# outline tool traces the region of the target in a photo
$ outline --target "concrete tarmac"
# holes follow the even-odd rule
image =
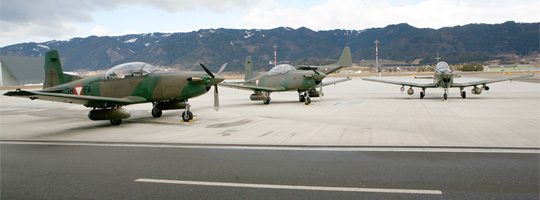
[[[219,87],[221,108],[218,113],[213,110],[213,98],[211,93],[190,100],[195,121],[190,123],[182,122],[179,116],[183,110],[164,111],[161,118],[152,118],[150,111],[152,107],[150,103],[125,106],[133,115],[119,126],[111,126],[109,121],[90,121],[87,116],[89,109],[81,105],[0,96],[0,140],[47,140],[80,141],[135,142],[170,143],[296,145],[421,146],[467,146],[510,147],[540,147],[540,83],[509,81],[490,84],[490,90],[476,96],[470,93],[471,88],[466,88],[468,98],[462,99],[459,94],[459,89],[450,89],[448,102],[442,102],[443,89],[426,89],[425,99],[419,99],[419,89],[415,89],[415,94],[411,96],[399,91],[401,86],[364,81],[359,78],[353,80],[324,88],[324,98],[312,98],[313,105],[307,106],[298,101],[298,94],[294,92],[271,93],[272,102],[267,106],[260,101],[249,101],[250,91]],[[383,77],[387,79],[415,82],[430,82],[430,80],[407,77]],[[462,77],[454,82],[467,82],[483,79],[472,77]]]

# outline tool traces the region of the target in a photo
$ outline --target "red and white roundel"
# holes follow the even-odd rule
[[[78,95],[82,95],[83,91],[83,86],[80,84],[76,86],[75,89],[75,94]]]

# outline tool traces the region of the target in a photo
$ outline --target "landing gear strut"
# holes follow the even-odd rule
[[[157,103],[158,102],[154,102],[153,105],[153,110],[152,108],[151,113],[154,118],[158,118],[162,116],[162,110],[161,110],[157,108],[156,109]]]
[[[190,110],[191,105],[187,102],[187,99],[185,102],[186,106],[186,108],[184,112],[182,113],[181,118],[182,116],[182,121],[185,122],[189,122],[193,119],[193,115],[191,111]]]
[[[264,93],[266,94],[267,97],[268,95],[268,99],[264,100],[263,101],[264,104],[269,104],[271,100],[270,95],[269,97],[270,93],[268,92]]]

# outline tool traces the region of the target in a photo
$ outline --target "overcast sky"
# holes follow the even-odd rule
[[[136,33],[171,32],[188,32],[212,28],[270,29],[282,26],[295,28],[306,27],[315,30],[350,29],[359,30],[377,27],[384,27],[390,24],[406,23],[419,28],[437,28],[475,23],[502,23],[510,20],[518,22],[540,22],[540,0],[213,0],[212,0],[0,0],[0,47],[25,42],[43,42],[51,40],[65,40],[75,37],[86,37],[91,35],[104,36],[112,36]]]

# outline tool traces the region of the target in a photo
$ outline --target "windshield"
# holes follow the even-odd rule
[[[268,75],[284,74],[290,71],[294,71],[296,70],[292,65],[286,64],[282,64],[274,67],[268,72]]]
[[[436,71],[439,72],[446,71],[450,71],[449,65],[445,62],[439,62],[436,66]]]
[[[133,77],[140,77],[145,76],[155,71],[157,71],[157,68],[150,64],[142,62],[132,62],[130,63],[126,63],[118,65],[110,69],[106,72],[106,79],[115,79]]]

